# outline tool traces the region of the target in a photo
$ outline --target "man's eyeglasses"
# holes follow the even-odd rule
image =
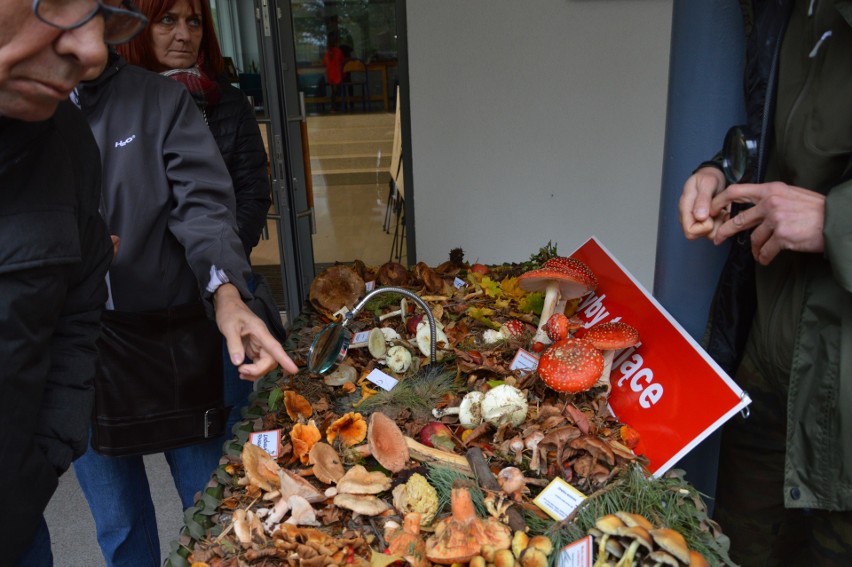
[[[37,18],[46,24],[62,30],[71,30],[81,27],[100,14],[104,16],[104,42],[111,45],[123,43],[131,39],[143,29],[147,23],[147,18],[128,0],[33,0],[33,11]]]

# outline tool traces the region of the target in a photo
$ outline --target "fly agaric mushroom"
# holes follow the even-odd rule
[[[404,468],[409,459],[409,452],[405,437],[402,432],[394,421],[380,412],[374,412],[370,417],[367,439],[371,455],[386,469],[392,472],[399,472]]]
[[[542,355],[537,368],[537,372],[546,385],[557,392],[564,392],[575,393],[584,391],[592,387],[598,380],[603,372],[604,362],[602,353],[587,340],[569,337],[550,346]]]
[[[604,361],[604,367],[597,385],[603,385],[607,394],[611,391],[610,377],[612,362],[616,351],[639,344],[640,339],[638,330],[628,324],[618,321],[597,324],[592,327],[583,335],[583,339],[590,341],[593,345],[603,353]]]
[[[545,324],[545,332],[550,340],[554,342],[567,338],[569,334],[569,319],[562,313],[557,312],[552,314]]]
[[[507,549],[511,546],[512,536],[511,529],[493,518],[482,520],[476,514],[469,490],[463,487],[453,487],[451,493],[451,505],[452,515],[435,523],[435,533],[426,541],[426,556],[431,562],[441,564],[468,563],[472,557],[479,555],[484,544],[492,545],[494,549]]]
[[[336,438],[340,437],[340,442],[346,447],[351,447],[360,443],[365,439],[368,427],[366,422],[360,413],[353,412],[349,412],[332,423],[326,430],[326,438],[329,444],[333,443]]]
[[[544,329],[545,324],[557,308],[557,304],[564,298],[566,300],[581,297],[594,290],[597,286],[597,279],[588,267],[579,260],[572,263],[558,266],[544,267],[521,274],[517,281],[519,286],[526,291],[545,292],[545,297],[537,331],[533,338],[533,343],[539,342],[545,344],[550,344],[549,340]]]
[[[591,275],[593,286],[592,292],[597,287],[598,283],[596,278],[586,264],[579,260],[571,257],[561,257],[557,256],[549,259],[541,266],[547,268],[557,268],[569,271],[583,271],[588,270]],[[564,314],[568,299],[574,299],[576,298],[561,298],[557,304],[556,311]]]

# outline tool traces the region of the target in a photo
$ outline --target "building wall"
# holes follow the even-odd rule
[[[566,255],[594,234],[649,290],[653,282],[665,125],[672,0],[423,0],[406,2],[411,114],[412,163],[417,259],[433,265],[445,260],[451,247],[462,246],[469,261],[493,262],[523,261],[550,240]]]

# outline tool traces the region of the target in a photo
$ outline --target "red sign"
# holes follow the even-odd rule
[[[656,476],[663,474],[695,446],[749,403],[750,399],[671,316],[627,271],[596,238],[592,237],[571,255],[588,265],[599,281],[596,291],[582,299],[575,315],[586,321],[585,329],[602,322],[621,320],[639,330],[641,343],[615,354],[612,366],[610,407],[619,420],[639,431],[641,441],[634,451],[650,458],[649,470]]]

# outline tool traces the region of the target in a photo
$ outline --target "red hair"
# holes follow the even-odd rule
[[[148,26],[134,38],[126,43],[114,46],[116,50],[130,63],[151,70],[158,70],[163,67],[157,60],[153,49],[150,28],[164,16],[175,4],[178,0],[135,0],[134,4],[149,20]],[[213,22],[212,13],[208,0],[198,0],[200,7],[200,13],[202,32],[202,39],[199,49],[198,63],[204,73],[213,78],[217,78],[224,74],[224,62]]]

